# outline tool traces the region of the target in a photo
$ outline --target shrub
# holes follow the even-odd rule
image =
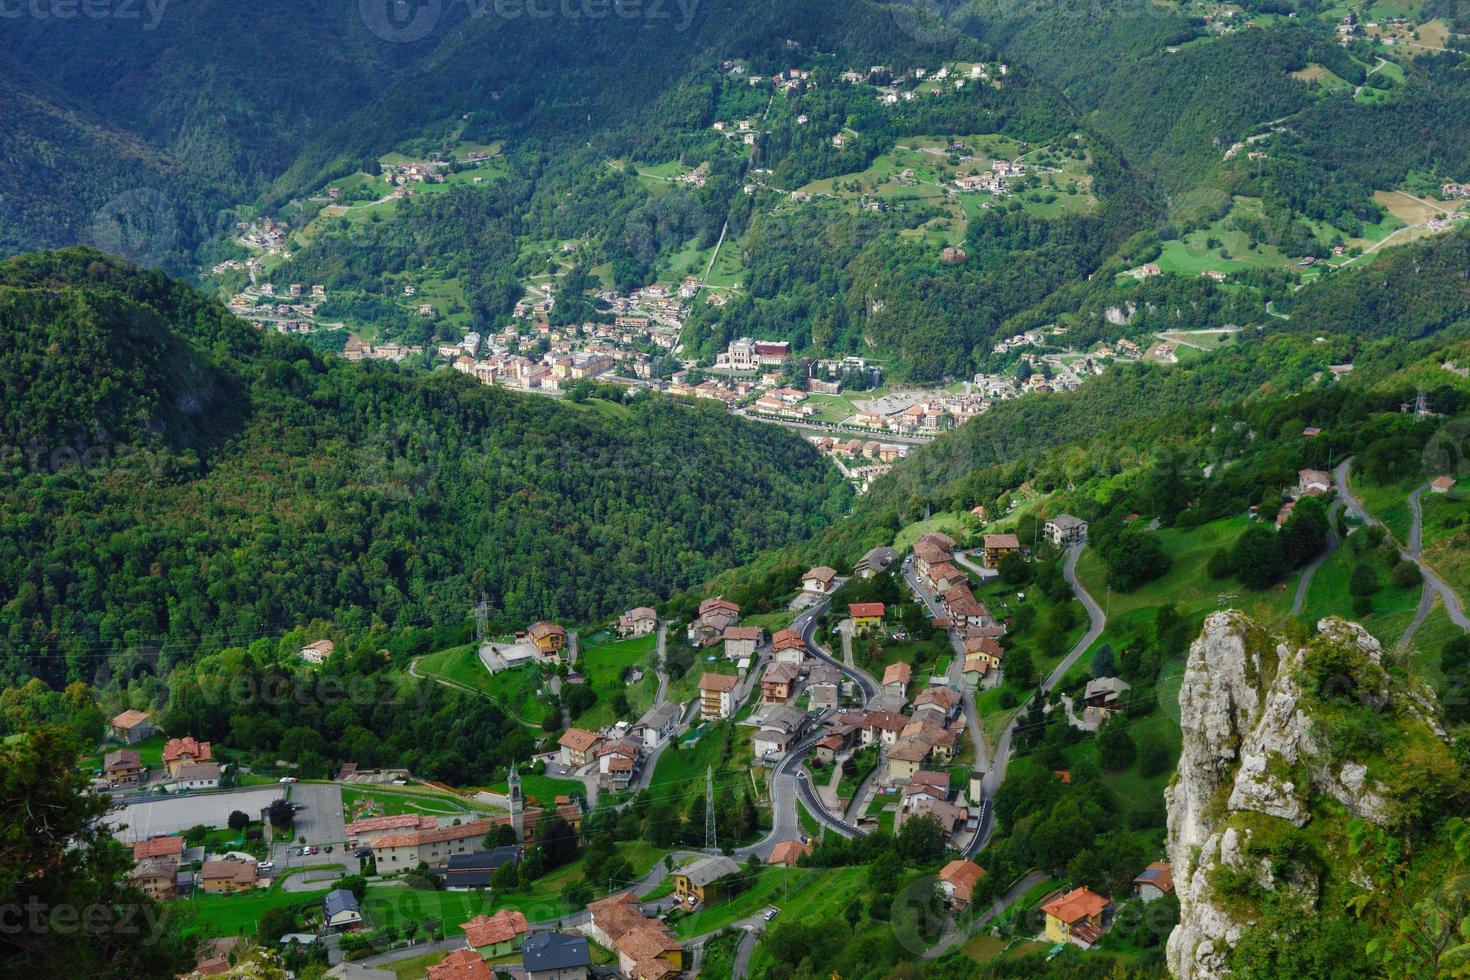
[[[1222,548],[1216,550],[1211,556],[1207,564],[1207,573],[1212,580],[1220,580],[1230,577],[1232,570],[1229,552]]]
[[[1417,564],[1408,560],[1401,560],[1394,567],[1390,576],[1393,585],[1399,589],[1410,589],[1422,583],[1422,572]]]
[[[1375,593],[1379,588],[1378,576],[1369,562],[1361,562],[1354,567],[1351,575],[1349,585],[1350,594],[1357,597],[1367,597]]]

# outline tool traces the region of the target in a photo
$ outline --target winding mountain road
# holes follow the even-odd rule
[[[1107,625],[1104,611],[1081,585],[1076,576],[1076,564],[1086,546],[1084,542],[1073,546],[1068,550],[1063,570],[1065,580],[1088,613],[1090,624],[1086,633],[1041,684],[1040,689],[1044,692],[1053,689],[1101,635]],[[984,801],[980,823],[976,833],[964,852],[964,857],[972,859],[985,847],[994,829],[994,813],[991,804],[995,793],[1003,782],[1011,751],[1011,742],[1018,723],[1014,715],[1003,731],[994,754],[994,762],[982,780],[982,794]]]
[[[1470,619],[1465,612],[1459,596],[1422,557],[1422,494],[1428,485],[1418,486],[1408,497],[1412,520],[1408,544],[1398,542],[1384,523],[1369,513],[1351,492],[1349,481],[1350,459],[1344,459],[1334,471],[1339,493],[1351,513],[1366,523],[1372,523],[1380,527],[1395,544],[1401,557],[1418,565],[1423,576],[1423,593],[1414,618],[1400,638],[1399,646],[1406,645],[1431,612],[1435,595],[1439,596],[1449,617],[1455,625],[1470,632]]]

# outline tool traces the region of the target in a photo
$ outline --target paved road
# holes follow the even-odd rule
[[[942,955],[955,945],[987,926],[1032,888],[1046,879],[1045,875],[1038,871],[1031,871],[1016,882],[992,903],[991,907],[979,916],[963,930],[957,930],[943,936],[940,941],[922,954],[922,959],[935,959]]]
[[[738,946],[733,962],[731,980],[744,980],[748,973],[750,959],[759,938],[759,931],[753,929],[747,929]]]
[[[1328,531],[1327,545],[1323,552],[1304,569],[1298,583],[1291,610],[1291,615],[1295,616],[1301,613],[1312,579],[1318,569],[1335,551],[1341,542],[1335,528],[1337,515],[1343,506],[1343,499],[1340,495],[1334,498],[1327,511]]]
[[[1077,562],[1086,546],[1085,542],[1069,548],[1063,569],[1065,579],[1088,613],[1090,624],[1087,632],[1042,683],[1041,690],[1048,691],[1055,687],[1102,633],[1106,625],[1106,617],[1102,609],[1080,584],[1075,573]],[[1013,718],[1003,731],[994,753],[994,762],[982,780],[982,793],[984,800],[979,828],[964,852],[966,858],[973,858],[987,843],[994,829],[994,812],[991,803],[995,793],[1003,782],[1011,752],[1010,745],[1018,722]]]
[[[1422,558],[1422,510],[1420,498],[1426,487],[1421,486],[1415,489],[1409,498],[1412,522],[1409,542],[1407,546],[1394,539],[1383,522],[1369,514],[1357,499],[1352,496],[1349,481],[1350,458],[1339,464],[1335,471],[1338,490],[1350,512],[1366,522],[1374,523],[1383,529],[1395,543],[1402,558],[1415,562],[1420,567],[1424,581],[1424,594],[1414,620],[1400,640],[1400,644],[1407,643],[1432,608],[1434,594],[1438,594],[1451,620],[1462,629],[1470,630],[1470,616],[1466,615],[1459,597]]]
[[[810,655],[823,662],[836,668],[854,682],[858,689],[861,700],[861,707],[865,707],[870,700],[877,696],[878,684],[870,675],[853,664],[849,664],[835,657],[816,642],[815,635],[818,620],[826,614],[830,600],[824,600],[820,603],[804,611],[793,620],[792,628],[798,629]]]

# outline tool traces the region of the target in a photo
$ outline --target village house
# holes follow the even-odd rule
[[[991,619],[989,610],[975,598],[968,585],[958,585],[943,593],[940,598],[952,626],[959,630],[980,629],[986,626]]]
[[[492,915],[480,915],[460,924],[468,946],[484,959],[493,959],[507,955],[518,949],[529,931],[529,924],[525,915],[518,911],[503,909]]]
[[[1117,677],[1103,677],[1089,680],[1084,690],[1083,700],[1086,706],[1083,720],[1100,724],[1125,707],[1121,697],[1131,688],[1128,683]]]
[[[762,680],[762,700],[772,703],[785,703],[793,697],[799,677],[800,671],[797,666],[786,663],[773,663],[766,670]]]
[[[869,550],[858,562],[855,568],[855,573],[861,578],[870,579],[876,575],[885,572],[899,557],[898,552],[891,547],[881,546]]]
[[[675,895],[690,905],[706,905],[718,898],[722,893],[721,882],[739,875],[741,870],[738,864],[727,856],[705,857],[673,873]]]
[[[972,899],[974,887],[986,873],[980,866],[966,859],[957,859],[945,865],[941,870],[939,876],[939,886],[950,906],[957,910],[967,908]]]
[[[760,722],[761,727],[753,738],[752,747],[756,759],[785,753],[807,730],[811,719],[795,705],[781,705],[766,713]]]
[[[881,685],[888,693],[896,695],[901,698],[906,698],[907,688],[912,676],[912,666],[902,662],[897,662],[886,666]]]
[[[257,879],[257,864],[254,860],[224,859],[204,862],[199,875],[199,887],[206,893],[232,893],[250,890],[255,887]]]
[[[531,625],[527,631],[527,635],[542,657],[552,660],[559,659],[560,651],[566,646],[566,632],[565,628],[557,624],[541,621]]]
[[[788,867],[796,867],[801,859],[812,854],[813,849],[810,845],[799,839],[789,839],[776,843],[766,864]]]
[[[904,783],[911,779],[922,767],[932,753],[932,744],[922,736],[907,736],[898,738],[888,750],[885,757],[887,765],[885,781],[890,785]]]
[[[601,738],[595,733],[578,728],[569,728],[558,741],[559,750],[558,760],[562,765],[574,769],[580,769],[590,761],[590,754]]]
[[[895,744],[900,734],[910,721],[907,717],[899,713],[886,711],[870,711],[863,715],[861,742],[864,746],[876,743],[886,746],[891,746]]]
[[[651,750],[661,745],[676,729],[680,716],[679,706],[670,702],[664,702],[653,706],[633,725],[633,731],[641,740],[644,746]]]
[[[880,602],[866,602],[849,605],[849,616],[855,633],[865,633],[882,627],[886,607]]]
[[[675,938],[663,922],[645,917],[640,909],[637,898],[631,891],[591,903],[588,907],[589,921],[581,929],[590,939],[617,952],[619,973],[637,980],[659,980],[679,974],[685,967],[684,945]]]
[[[1133,895],[1147,902],[1157,900],[1175,892],[1171,867],[1167,862],[1155,861],[1148,865],[1133,881]]]
[[[173,899],[177,895],[176,878],[178,870],[177,860],[166,857],[151,857],[138,862],[128,874],[129,883],[155,900]]]
[[[493,980],[493,973],[487,961],[472,949],[460,948],[447,953],[441,961],[426,968],[427,980]]]
[[[108,753],[104,756],[103,765],[104,776],[110,785],[115,786],[136,785],[139,781],[142,773],[141,752],[136,749],[119,749]]]
[[[184,849],[184,843],[181,837],[172,835],[156,837],[133,844],[133,856],[135,861],[141,861],[154,858],[168,858],[176,864],[180,862]]]
[[[811,670],[805,690],[809,699],[809,708],[814,711],[830,708],[835,708],[838,704],[840,696],[842,674],[837,668],[826,664],[820,664]]]
[[[820,596],[828,594],[833,588],[837,575],[834,569],[824,566],[819,566],[811,569],[802,576],[802,587],[805,592]]]
[[[764,632],[761,627],[747,627],[733,626],[725,629],[723,636],[725,658],[736,660],[753,656],[757,648],[763,640]]]
[[[306,645],[301,650],[299,655],[305,662],[313,664],[321,664],[330,656],[334,649],[334,643],[328,639],[322,639]]]
[[[1325,471],[1312,469],[1302,469],[1298,473],[1297,493],[1302,496],[1315,496],[1330,493],[1334,487],[1333,479],[1329,473]]]
[[[526,980],[587,980],[592,963],[588,941],[585,937],[568,935],[560,932],[542,932],[527,937],[522,944],[522,968]]]
[[[779,663],[787,663],[799,665],[803,662],[806,652],[806,646],[799,632],[788,628],[777,632],[773,638],[774,659]]]
[[[962,701],[960,693],[946,686],[931,685],[923,689],[914,699],[914,721],[930,722],[946,728],[957,717]]]
[[[718,641],[727,628],[738,624],[740,615],[740,606],[718,597],[703,600],[700,604],[697,617],[689,628],[688,637],[691,644],[698,646],[709,646]]]
[[[909,797],[902,802],[895,817],[895,831],[899,830],[907,820],[917,817],[930,816],[937,822],[942,836],[945,840],[949,840],[960,830],[970,823],[970,812],[967,806],[944,799],[938,799],[926,792]],[[916,773],[914,778],[918,778],[923,773]]]
[[[1044,934],[1047,940],[1056,943],[1070,943],[1088,950],[1099,941],[1105,929],[1104,917],[1109,905],[1106,899],[1084,887],[1080,887],[1064,894],[1059,893],[1042,904],[1045,921]]]
[[[977,637],[965,639],[965,661],[963,672],[968,683],[977,684],[988,675],[990,671],[999,669],[1004,655],[1004,650],[997,641],[989,637]]]
[[[180,738],[170,739],[166,742],[162,755],[162,760],[170,777],[177,777],[179,768],[188,764],[212,761],[212,747],[210,742],[200,742],[191,736]]]
[[[639,636],[646,635],[655,631],[658,625],[658,619],[654,610],[648,607],[637,607],[619,616],[618,629],[620,636]]]
[[[730,717],[734,709],[734,692],[739,679],[732,675],[705,673],[699,683],[701,703],[701,716],[703,720],[712,721]]]
[[[1010,554],[1018,554],[1020,550],[1020,541],[1015,533],[995,533],[983,535],[982,546],[985,563],[988,567],[997,568],[1004,557]]]
[[[453,854],[471,853],[478,849],[483,838],[497,822],[486,819],[479,819],[452,826],[412,830],[406,832],[382,835],[373,839],[370,844],[379,873],[387,873],[416,867],[421,863],[432,865],[446,863]],[[527,822],[533,822],[528,811]]]
[[[218,764],[211,762],[189,763],[179,766],[174,775],[176,790],[218,789],[220,782],[221,770]]]
[[[504,845],[496,848],[451,855],[445,864],[429,868],[431,872],[440,881],[446,891],[466,891],[490,887],[495,871],[506,865],[520,862],[521,848],[516,845]]]
[[[1430,484],[1431,493],[1442,494],[1447,494],[1456,484],[1456,479],[1447,475],[1441,475],[1432,480]]]
[[[149,713],[130,709],[113,717],[109,724],[111,737],[127,745],[135,745],[152,735],[156,729],[151,723]]]
[[[1062,514],[1048,520],[1044,526],[1044,532],[1049,541],[1058,548],[1064,548],[1080,542],[1085,539],[1088,527],[1088,523],[1070,514]]]
[[[619,740],[605,740],[598,748],[596,757],[599,775],[599,784],[602,789],[621,790],[626,789],[637,772],[641,758],[641,744],[635,737]]]
[[[349,889],[338,888],[331,891],[323,898],[323,913],[322,924],[330,931],[348,931],[361,928],[363,923],[360,907],[355,895]]]

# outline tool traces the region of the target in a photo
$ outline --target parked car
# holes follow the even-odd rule
[[[309,849],[309,855],[315,855],[319,853],[319,848],[316,846],[311,846]]]
[[[333,845],[327,845],[325,848],[325,853],[329,854],[333,852]]]
[[[763,914],[763,919],[768,922],[775,918],[779,913],[779,908],[772,906],[767,909]]]
[[[297,781],[295,777],[282,777],[277,781],[281,784],[293,784]]]
[[[358,848],[354,855],[357,859],[366,859],[372,857],[372,849],[369,847]]]
[[[263,861],[257,864],[257,872],[264,873],[273,871],[275,866],[273,861]]]

